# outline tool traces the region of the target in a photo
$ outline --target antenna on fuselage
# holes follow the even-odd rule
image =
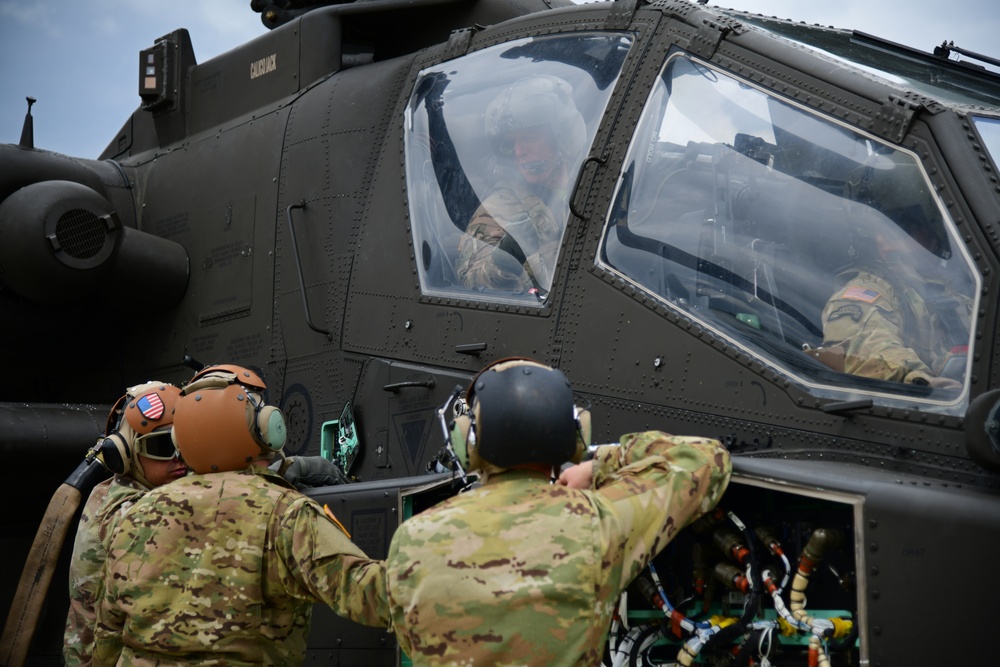
[[[19,144],[21,148],[34,149],[33,136],[33,118],[31,114],[31,107],[37,100],[29,95],[26,99],[28,104],[28,109],[25,118]]]

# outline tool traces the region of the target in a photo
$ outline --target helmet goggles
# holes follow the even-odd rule
[[[134,445],[137,454],[155,460],[168,461],[176,458],[180,458],[180,454],[173,441],[171,435],[170,430],[163,430],[161,431],[154,431],[136,438]]]

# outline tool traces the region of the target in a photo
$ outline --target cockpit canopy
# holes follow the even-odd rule
[[[917,156],[675,49],[667,58],[638,119],[593,261],[596,271],[610,273],[672,312],[696,323],[817,397],[903,405],[960,415],[968,404],[970,348],[981,279]],[[575,179],[589,151],[633,39],[625,33],[581,32],[527,38],[488,48],[425,69],[418,77],[406,111],[405,148],[408,205],[421,289],[426,296],[465,302],[543,308],[558,272]],[[514,134],[528,129],[549,157],[524,157],[529,149],[516,147]]]
[[[821,396],[865,395],[884,400],[921,401],[942,411],[960,411],[967,389],[968,357],[979,279],[916,156],[817,115],[680,53],[668,59],[645,107],[623,168],[597,262],[686,316],[692,318]]]

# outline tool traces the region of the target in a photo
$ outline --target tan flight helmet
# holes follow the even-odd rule
[[[466,394],[469,413],[456,418],[451,435],[452,449],[466,470],[488,474],[509,468],[527,465],[559,466],[568,461],[576,463],[580,461],[591,439],[590,411],[576,406],[569,380],[562,372],[529,358],[508,358],[499,360],[485,367],[471,382]]]
[[[546,125],[550,128],[557,147],[563,158],[573,158],[583,150],[586,139],[586,128],[584,120],[574,101],[572,86],[562,78],[550,75],[535,75],[517,80],[501,92],[487,107],[484,117],[486,134],[491,147],[496,155],[508,157],[514,151],[510,136],[513,131]]]
[[[164,382],[148,382],[128,388],[109,413],[105,435],[100,438],[95,449],[97,458],[111,472],[131,477],[147,488],[151,488],[143,467],[140,455],[159,460],[171,460],[177,453],[170,436],[176,404],[181,392],[180,388]]]
[[[286,428],[283,415],[277,407],[266,405],[264,400],[265,384],[258,374],[251,370],[237,365],[215,365],[199,371],[183,389],[176,405],[172,433],[174,441],[185,463],[195,472],[201,474],[245,469],[257,458],[271,459],[283,448],[286,438]]]

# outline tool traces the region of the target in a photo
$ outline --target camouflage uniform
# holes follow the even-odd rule
[[[534,287],[541,287],[547,291],[551,285],[551,275],[561,239],[564,221],[557,220],[548,205],[537,195],[517,191],[509,187],[501,187],[492,193],[477,209],[459,243],[457,269],[458,279],[465,288],[491,289],[523,293]],[[500,242],[508,232],[517,240],[526,257],[523,271],[511,271],[519,262],[512,257],[509,266],[498,266],[493,254]]]
[[[325,602],[339,615],[364,624],[385,627],[388,623],[384,563],[368,559],[325,515],[317,503],[298,492],[273,471],[256,467],[242,471],[193,475],[160,487],[141,498],[122,520],[111,542],[97,614],[95,664],[192,664],[299,664],[303,661],[313,602]]]
[[[623,590],[680,529],[715,505],[728,484],[732,466],[727,452],[714,440],[651,432],[623,436],[621,446],[598,447],[594,461],[592,490],[578,490],[549,483],[547,476],[532,471],[512,469],[490,476],[481,488],[456,496],[404,522],[393,536],[387,560],[388,587],[393,624],[400,645],[416,665],[526,665],[552,666],[600,665],[612,613]]]
[[[878,272],[867,269],[854,269],[838,276],[842,286],[825,306],[822,316],[825,346],[839,345],[845,349],[844,371],[859,376],[898,382],[928,384],[940,374],[954,346],[967,345],[971,312],[968,300],[953,294],[948,294],[943,286],[913,275],[907,280],[889,281]],[[942,305],[931,305],[924,296],[932,291],[942,294]],[[923,285],[923,293],[917,291],[913,285]]]
[[[64,660],[67,667],[83,666],[91,664],[94,640],[95,601],[100,585],[100,579],[107,553],[107,544],[120,517],[147,489],[132,478],[120,475],[116,475],[94,487],[84,507],[78,527],[70,563],[69,580],[70,603],[64,636]]]

